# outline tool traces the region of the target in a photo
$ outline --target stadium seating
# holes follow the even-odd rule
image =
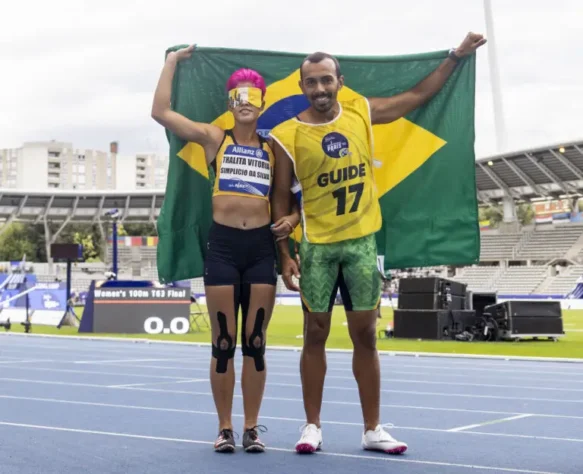
[[[532,294],[541,285],[548,273],[548,267],[544,265],[538,266],[513,266],[506,268],[496,280],[495,284],[495,288],[499,293],[508,294]]]
[[[574,224],[566,224],[555,226],[539,226],[533,231],[529,232],[521,248],[517,248],[516,257],[518,259],[546,260],[564,257],[571,248],[572,248],[583,233],[583,226]]]
[[[542,290],[545,294],[554,295],[564,295],[571,291],[575,285],[578,278],[583,276],[583,265],[573,265],[562,272],[558,275],[550,279],[546,286]]]
[[[480,257],[481,261],[496,261],[500,260],[513,259],[515,250],[523,235],[522,233],[516,233],[502,234],[487,232],[482,232],[481,237],[481,250]]]
[[[497,266],[473,266],[471,267],[467,267],[461,270],[462,271],[452,278],[453,279],[467,284],[469,289],[474,291],[491,290],[495,287],[495,279],[501,273],[501,268]]]

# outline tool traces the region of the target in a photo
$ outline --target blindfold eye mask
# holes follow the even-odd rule
[[[262,107],[262,92],[260,89],[253,87],[239,87],[229,91],[229,102],[232,107],[236,107],[246,103],[258,108]]]

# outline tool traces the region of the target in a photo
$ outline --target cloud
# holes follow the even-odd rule
[[[107,149],[109,141],[118,139],[124,153],[168,150],[164,132],[150,117],[151,101],[162,65],[164,50],[171,45],[195,42],[201,45],[306,52],[325,50],[335,54],[393,55],[445,49],[457,45],[469,30],[486,32],[482,2],[462,0],[422,1],[400,3],[371,0],[339,0],[333,3],[302,0],[287,4],[254,0],[239,2],[216,0],[206,3],[176,0],[155,3],[110,0],[94,1],[54,0],[50,2],[11,2],[4,7],[6,21],[0,31],[0,102],[0,148],[20,146],[23,141],[53,139],[72,142],[76,148]],[[580,78],[583,72],[583,62],[578,20],[581,8],[576,1],[561,1],[561,8],[541,0],[504,2],[492,1],[509,148],[513,149],[583,137],[578,127],[583,105]],[[476,92],[476,156],[496,153],[495,136],[487,46],[480,51]]]

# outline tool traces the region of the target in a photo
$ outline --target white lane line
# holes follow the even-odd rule
[[[92,360],[74,361],[73,364],[88,364],[92,365],[94,364],[98,365],[111,364],[125,363],[142,362],[153,362],[176,361],[180,361],[184,362],[185,361],[180,359],[166,358],[152,358],[148,359],[128,359],[112,360],[108,359],[104,360]]]
[[[487,395],[463,394],[432,392],[409,391],[387,390],[382,390],[383,393],[391,393],[413,395],[426,395],[447,397],[474,398],[508,400],[529,401],[534,401],[558,403],[583,403],[583,399],[569,400],[537,398],[501,396]],[[200,395],[206,395],[211,393],[205,392],[192,392],[184,391],[162,390],[142,388],[135,388],[135,390],[152,391],[157,391],[169,393],[180,393]],[[349,404],[358,404],[360,403],[326,400],[326,403]],[[284,400],[297,400],[299,399],[270,397],[264,397],[265,399]],[[346,387],[326,387],[329,390],[342,389]]]
[[[476,424],[469,425],[453,428],[446,431],[451,432],[459,432],[469,430],[480,427],[495,424],[501,423],[514,420],[527,418],[535,415],[531,414],[522,414],[519,415],[493,420],[488,421]]]
[[[20,371],[28,370],[32,371],[51,372],[96,375],[116,376],[125,377],[136,377],[156,379],[186,380],[192,380],[192,377],[165,375],[154,375],[146,373],[141,374],[131,373],[126,373],[102,371],[96,371],[76,369],[57,369],[51,368],[29,367],[3,367],[3,369],[14,369]]]
[[[385,368],[392,363],[389,359],[399,358],[394,364],[400,368],[423,368],[439,372],[450,372],[453,365],[457,371],[485,372],[492,373],[491,367],[496,368],[496,373],[521,374],[536,374],[537,378],[543,374],[554,375],[583,376],[583,371],[576,370],[580,367],[566,367],[564,363],[561,367],[565,371],[549,370],[543,370],[541,363],[518,364],[517,361],[509,360],[497,362],[486,362],[486,360],[478,360],[479,366],[470,366],[468,362],[456,360],[440,360],[441,365],[423,364],[403,362],[403,359],[427,359],[432,356],[426,354],[416,357],[396,353],[386,354],[381,353],[381,360]],[[204,352],[200,352],[207,347],[194,346],[192,350],[178,352],[172,351],[156,352],[153,347],[151,352],[135,351],[135,345],[127,341],[122,341],[138,354],[150,354],[173,357],[180,356],[180,358],[164,359],[159,360],[174,360],[185,362],[196,360],[206,361],[210,357]],[[273,360],[281,362],[292,361],[297,362],[297,352],[288,350],[273,349],[269,357]],[[337,353],[332,350],[327,359],[338,366],[346,365],[346,370],[350,370],[351,362],[346,360],[345,354]],[[67,352],[77,352],[102,356],[103,352],[120,353],[127,354],[127,351],[74,348],[66,348]],[[554,361],[543,361],[545,366],[557,363]],[[52,345],[42,346],[48,350],[53,350]],[[345,370],[340,368],[329,367],[329,370]],[[511,365],[514,369],[505,369],[504,365]],[[176,367],[160,367],[159,368],[173,369]],[[297,369],[296,365],[286,367]],[[519,370],[523,367],[533,370]],[[86,363],[98,363],[100,362],[86,361]],[[22,345],[22,347],[30,347],[30,345]],[[30,356],[30,350],[26,354]],[[475,359],[471,363],[476,364]]]
[[[4,381],[22,383],[29,383],[47,385],[72,386],[84,387],[101,388],[109,388],[105,385],[94,384],[88,383],[69,382],[57,381],[47,381],[35,380],[12,378],[0,378],[0,380]]]
[[[391,408],[447,412],[466,413],[475,413],[495,415],[520,415],[525,413],[488,410],[479,410],[464,408],[431,407],[412,405],[381,404],[381,408]],[[96,384],[67,382],[35,380],[7,378],[0,378],[2,380],[10,382],[65,386],[98,388],[111,390],[107,385],[100,385]],[[150,388],[121,388],[118,390],[133,390],[160,393],[172,393],[189,395],[212,396],[212,392],[196,392],[184,390],[166,390]],[[554,418],[570,420],[583,420],[583,416],[565,415],[557,415],[537,413],[528,413],[534,416],[548,418]],[[302,398],[288,398],[264,396],[263,399],[268,400],[303,403]],[[325,403],[335,405],[349,405],[360,406],[360,402],[349,402],[337,400],[325,400]],[[242,396],[236,393],[234,398],[242,398]]]
[[[573,403],[583,403],[583,398],[566,400],[561,399],[549,398],[516,397],[497,395],[491,395],[460,393],[436,392],[425,392],[410,390],[394,390],[382,389],[380,393],[392,393],[408,395],[420,395],[422,396],[429,395],[437,397],[478,398],[493,400],[516,400],[534,402]],[[209,392],[192,392],[177,390],[166,390],[151,388],[129,387],[119,387],[120,389],[137,390],[141,390],[154,392],[175,393],[180,393],[198,395],[209,395]],[[34,380],[6,377],[0,379],[10,382],[43,383],[47,384],[56,383],[66,386],[68,382],[56,382],[44,380]],[[327,390],[357,391],[357,387],[342,387],[326,386]],[[270,383],[269,386],[296,387],[301,387],[301,384]],[[109,387],[106,385],[99,385],[71,382],[71,386],[95,386],[105,388]],[[265,399],[278,400],[296,400],[291,398],[265,397]],[[327,400],[326,403],[353,403],[351,402],[344,402]],[[168,378],[177,379],[180,377],[169,377]],[[151,376],[160,378],[164,376]]]
[[[114,367],[125,368],[142,368],[183,371],[205,371],[209,369],[198,367],[191,362],[208,362],[209,359],[205,357],[193,357],[186,359],[177,359],[182,364],[173,366],[143,365],[119,365],[113,364]],[[382,367],[383,371],[383,375],[387,374],[394,375],[418,375],[443,378],[462,378],[467,379],[469,375],[463,374],[453,374],[449,372],[442,374],[437,374],[433,371],[418,371],[412,370],[408,371],[394,370],[391,368]],[[45,359],[23,360],[15,358],[9,358],[15,361],[9,360],[0,363],[8,364],[22,362],[32,362],[69,365],[73,362],[66,360],[49,360]],[[511,380],[517,381],[521,380],[533,382],[534,377],[519,377],[511,375],[488,375],[480,374],[480,379]],[[552,378],[536,376],[536,380],[553,383],[583,384],[583,380],[573,380],[571,376],[566,382],[565,377]],[[296,373],[298,369],[298,365],[269,364],[269,368],[276,368],[289,369]],[[333,367],[328,366],[327,372],[340,372],[345,373],[352,369]],[[34,367],[23,367],[20,369],[33,370],[45,370],[44,368]],[[353,377],[342,377],[331,375],[327,375],[328,378],[338,378],[353,379]],[[402,379],[416,384],[417,380]],[[440,381],[430,381],[427,383],[435,383]],[[239,362],[236,367],[239,368]]]
[[[175,384],[189,383],[200,382],[207,382],[209,379],[187,379],[183,380],[180,380],[161,382],[142,383],[130,384],[112,385],[108,385],[107,388],[116,388],[137,387],[154,385]]]
[[[527,414],[518,412],[511,412],[488,410],[482,410],[458,408],[417,406],[413,405],[389,404],[382,404],[381,408],[407,409],[411,410],[449,412],[475,414],[508,415],[512,416],[519,415],[527,415],[542,418],[549,418],[573,420],[583,420],[583,416],[531,413]],[[23,397],[7,395],[0,395],[0,398],[31,400],[41,400],[60,401],[56,399],[40,399],[32,397]],[[164,408],[163,410],[190,413],[200,413],[205,414],[206,412]],[[88,386],[94,388],[102,388],[107,389],[116,388],[116,386],[107,386],[87,384],[80,384],[80,386]],[[301,399],[279,399],[271,396],[270,400],[280,400],[301,402]],[[343,402],[339,403],[351,405],[359,405],[359,403]],[[351,425],[354,423],[333,422],[339,424],[346,424]],[[288,420],[299,421],[303,422],[306,420],[292,419]],[[125,405],[110,405],[112,406],[129,407]],[[355,425],[361,426],[361,423],[355,423]],[[64,383],[52,382],[55,384],[62,384]],[[234,397],[240,397],[236,393]],[[100,407],[103,404],[95,404]],[[192,393],[190,392],[178,392],[181,393]],[[336,403],[333,400],[329,403]],[[215,415],[217,413],[213,412],[211,414]],[[81,403],[90,403],[88,402],[78,402]],[[162,389],[160,392],[165,393]],[[209,397],[212,394],[208,393]]]
[[[519,389],[549,391],[583,392],[583,388],[564,388],[550,387],[530,386],[502,384],[494,384],[472,383],[441,381],[401,379],[385,377],[386,372],[382,374],[383,382],[390,382],[420,384],[443,385],[470,386],[471,387],[487,387],[509,389]],[[132,364],[116,365],[114,363],[113,367],[126,368],[138,368],[181,371],[192,372],[208,372],[208,367],[194,367],[196,366],[185,367]],[[269,377],[281,377],[288,378],[291,376],[300,376],[296,366],[281,366],[272,364],[268,364],[268,370],[271,368],[292,368],[296,370],[293,374],[286,372],[277,372],[269,371]],[[326,379],[350,380],[355,381],[354,376],[326,375]],[[348,372],[348,370],[342,370],[342,372]],[[575,383],[583,383],[581,382],[575,381]]]
[[[112,404],[66,400],[54,399],[46,399],[31,397],[23,397],[0,395],[0,399],[12,399],[34,401],[40,401],[52,403],[74,404],[90,406],[94,406],[114,408],[120,408],[138,410],[168,412],[206,415],[216,417],[216,412],[212,411],[206,411],[179,409],[117,404]],[[416,431],[473,435],[497,436],[506,437],[544,440],[574,442],[577,443],[583,443],[583,439],[575,438],[566,438],[525,435],[501,433],[477,432],[473,431],[454,431],[434,428],[430,428],[403,426],[393,426],[393,429],[398,429],[412,431]],[[297,418],[269,416],[261,415],[261,418],[266,419],[280,421],[286,421],[298,423],[305,423],[304,419]],[[335,421],[328,420],[323,422],[324,424],[362,427],[362,423]],[[244,418],[244,414],[233,414],[234,417]],[[527,414],[531,417],[536,415]]]
[[[216,412],[212,411],[206,411],[159,407],[155,407],[136,405],[116,404],[97,402],[89,402],[74,400],[69,400],[46,398],[28,397],[5,395],[0,395],[0,399],[4,399],[32,401],[72,405],[79,405],[112,408],[120,408],[134,410],[168,412],[188,414],[206,415],[216,417]],[[278,421],[287,421],[300,423],[304,423],[305,419],[287,417],[271,416],[267,416],[262,414],[259,418]],[[362,422],[353,422],[331,421],[321,421],[325,424],[336,425],[355,426],[362,427]],[[233,414],[232,417],[245,418],[245,414]]]
[[[555,441],[566,442],[583,443],[583,439],[577,438],[564,438],[544,436],[534,435],[507,434],[505,433],[495,433],[475,431],[464,431],[460,433],[469,435],[488,436],[504,437],[526,439]]]
[[[188,342],[161,340],[155,340],[143,338],[121,338],[94,336],[51,335],[11,333],[0,333],[0,337],[4,336],[8,339],[44,339],[52,344],[45,345],[36,345],[28,342],[19,346],[28,348],[35,347],[50,349],[59,347],[68,351],[91,352],[98,354],[104,351],[109,352],[127,353],[127,350],[106,349],[114,345],[126,346],[135,352],[148,349],[155,353],[161,348],[160,354],[168,355],[187,356],[193,352],[204,353],[210,349],[210,343],[200,342]],[[507,364],[511,364],[514,368],[533,368],[532,373],[557,373],[553,371],[541,372],[540,367],[561,364],[564,369],[580,369],[583,359],[579,358],[560,358],[516,356],[497,356],[473,354],[449,354],[421,352],[389,351],[379,348],[379,354],[384,358],[394,358],[414,360],[425,359],[439,359],[440,365],[426,366],[447,371],[447,367],[443,367],[444,363],[451,366],[464,367],[468,370],[477,370],[473,365],[477,360],[480,365],[500,368]],[[267,348],[271,354],[297,361],[301,347],[283,346],[272,346]],[[332,361],[346,361],[346,356],[350,355],[351,351],[340,349],[328,349],[328,359]],[[95,341],[110,343],[101,345],[94,349],[85,349],[82,344]],[[63,346],[53,346],[53,341],[64,342],[69,345]],[[15,347],[20,344],[12,343]],[[396,363],[402,365],[401,360]],[[347,360],[346,365],[351,365]]]
[[[448,398],[454,397],[463,398],[473,398],[507,400],[551,402],[556,404],[560,403],[564,404],[569,403],[583,404],[583,399],[570,399],[566,400],[560,399],[517,397],[490,395],[464,394],[433,392],[410,391],[388,390],[382,390],[383,393],[391,393],[413,395],[423,395],[440,396]],[[45,381],[15,378],[0,378],[0,380],[5,381],[42,384],[48,384],[108,388],[108,385],[53,381]],[[212,394],[209,392],[201,392],[172,390],[138,387],[120,387],[121,390],[134,390],[154,392],[182,394],[201,395],[207,396]],[[265,396],[264,399],[278,400],[283,401],[301,401],[301,399],[293,398],[273,397]],[[349,402],[334,400],[325,400],[329,404],[337,404],[360,405],[358,402]],[[325,387],[329,390],[342,390],[347,389],[346,387]],[[242,397],[236,394],[235,397]]]
[[[498,472],[508,472],[530,474],[559,474],[559,473],[508,468],[490,466],[470,465],[466,464],[419,460],[385,456],[372,456],[348,454],[322,451],[314,455],[317,456],[326,456],[375,461],[380,462],[391,462],[437,466],[456,467],[466,469],[475,469],[490,470]],[[114,432],[68,428],[55,426],[51,426],[6,422],[0,421],[0,426],[4,426],[42,430],[66,432],[74,433],[139,439],[153,441],[163,441],[177,443],[183,443],[207,445],[214,445],[211,441],[194,440],[188,439],[151,436]],[[268,450],[295,454],[294,450],[269,446]]]
[[[0,360],[0,364],[4,365],[13,364],[17,364],[36,363],[40,363],[53,362],[55,361],[44,359],[26,359],[24,360],[18,359],[14,360]],[[21,367],[14,367],[17,369],[21,369]]]
[[[436,385],[443,385],[496,388],[511,389],[539,390],[543,391],[564,392],[583,392],[583,388],[566,388],[497,384],[470,383],[443,381],[399,379],[383,377],[383,383],[389,382],[402,383]],[[128,373],[106,372],[86,370],[62,369],[38,367],[11,367],[3,367],[8,369],[50,372],[77,373],[104,375],[126,375],[130,377],[145,377],[158,378],[181,379],[191,379],[194,377],[152,375]],[[209,368],[165,367],[166,371],[172,369],[177,370],[197,372],[208,372]],[[270,372],[268,376],[289,378],[295,375],[283,372]],[[341,376],[327,375],[326,379],[349,380],[354,381],[354,376]],[[125,365],[113,365],[113,367],[124,368],[154,368],[157,366]],[[296,387],[300,387],[300,384],[272,383],[270,381],[270,385]],[[335,389],[344,390],[356,390],[356,387],[334,387]],[[160,369],[164,367],[157,367]]]
[[[540,371],[536,370],[526,371],[502,370],[476,367],[474,368],[465,368],[461,369],[457,368],[453,369],[457,372],[462,371],[470,371],[471,375],[462,375],[468,377],[478,373],[486,372],[489,374],[497,373],[520,374],[535,374],[537,377],[530,377],[529,380],[539,380],[538,376],[542,374],[559,375],[573,377],[578,376],[583,377],[583,372]],[[451,367],[444,366],[440,367],[428,365],[408,365],[399,363],[397,368],[415,368],[430,369],[435,374],[445,372],[443,376],[452,371]],[[188,367],[181,367],[157,365],[134,365],[134,367],[173,370],[192,370]],[[284,365],[276,363],[272,363],[266,358],[268,367],[285,368],[298,372],[298,365]],[[347,363],[345,368],[335,368],[330,364],[328,370],[351,373],[351,364]],[[390,366],[381,364],[381,369],[384,373],[392,371]],[[199,358],[200,361],[206,361],[209,359],[203,358]],[[514,379],[513,374],[508,376]],[[201,370],[194,368],[193,370]],[[131,367],[133,365],[126,365]]]

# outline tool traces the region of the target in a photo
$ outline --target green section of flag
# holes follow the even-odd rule
[[[379,253],[385,255],[385,269],[447,265],[467,265],[479,262],[480,242],[478,207],[476,188],[474,142],[475,79],[476,65],[475,56],[472,56],[457,70],[444,87],[429,103],[410,114],[407,118],[445,141],[446,145],[433,154],[423,165],[380,199],[383,218],[383,230],[376,235]],[[436,64],[429,61],[417,70],[413,67],[404,69],[417,72],[411,80],[404,78],[395,92],[405,90],[420,77],[430,73]]]
[[[380,197],[384,226],[377,236],[379,254],[385,256],[385,269],[448,264],[471,264],[479,260],[479,226],[475,184],[474,115],[475,57],[471,56],[459,66],[446,85],[427,105],[410,114],[407,119],[447,142],[422,164]],[[157,252],[159,279],[166,282],[203,276],[207,234],[212,221],[211,200],[211,181],[199,173],[178,155],[188,144],[169,132],[170,160],[165,198],[158,221],[159,242]],[[263,75],[268,86],[268,97],[290,90],[290,95],[298,94],[297,80],[284,83],[299,67],[304,54],[210,48],[197,48],[191,58],[179,64],[174,81],[172,108],[192,120],[210,123],[225,113],[227,105],[226,81],[233,72],[242,67],[254,68]],[[393,57],[338,57],[347,88],[367,97],[387,97],[411,88],[437,67],[448,54],[444,51]],[[265,115],[276,112],[284,119],[300,111],[277,106],[266,107]],[[391,137],[390,142],[402,146],[402,136]]]

